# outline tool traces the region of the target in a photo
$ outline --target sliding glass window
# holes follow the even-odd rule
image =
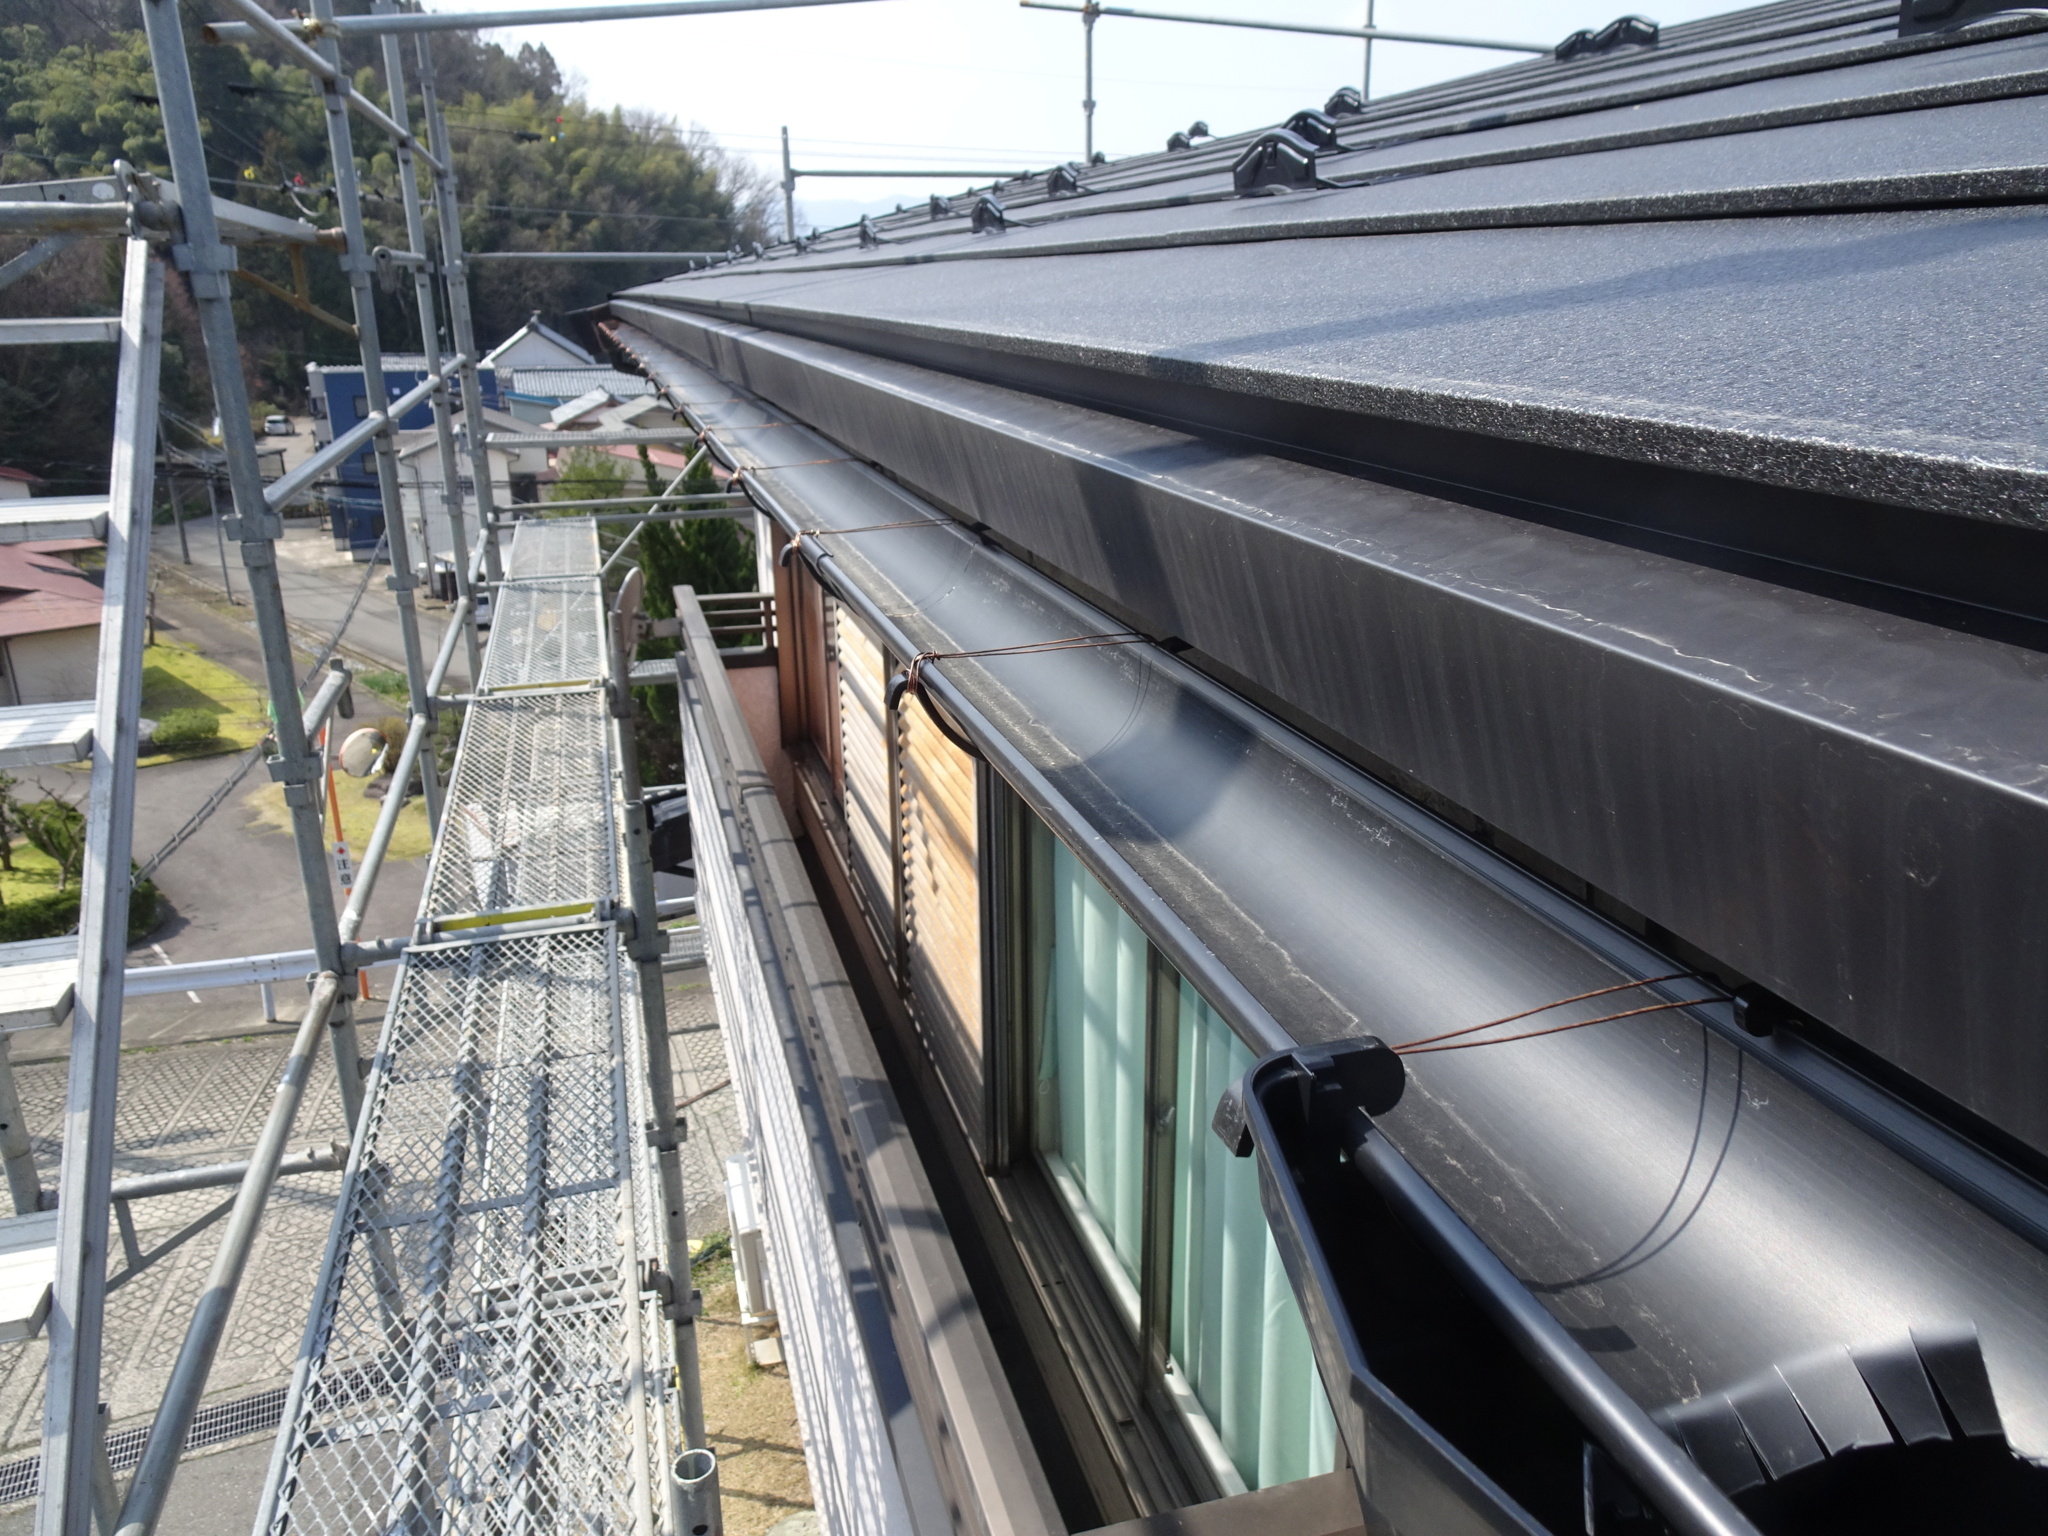
[[[1065,845],[1034,820],[1029,829],[1023,943],[1035,1001],[1031,1140],[1167,1401],[1178,1407],[1219,1484],[1257,1488],[1331,1471],[1336,1435],[1301,1319],[1260,1206],[1255,1161],[1234,1158],[1208,1129],[1218,1096],[1253,1060],[1225,1023],[1149,944],[1135,923]]]
[[[1058,1185],[1089,1222],[1088,1236],[1113,1253],[1120,1274],[1108,1277],[1134,1310],[1143,1217],[1149,944],[1140,930],[1064,845],[1051,839],[1046,1011],[1040,1042],[1037,1145]]]
[[[1255,1159],[1234,1157],[1209,1128],[1223,1090],[1252,1065],[1254,1057],[1223,1021],[1191,987],[1179,982],[1177,1003],[1168,1334],[1172,1359],[1187,1380],[1247,1487],[1262,1487],[1332,1470],[1336,1428],[1313,1362],[1309,1339],[1261,1206]]]

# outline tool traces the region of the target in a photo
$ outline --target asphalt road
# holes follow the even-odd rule
[[[370,567],[355,560],[347,550],[336,551],[324,521],[293,519],[277,546],[279,578],[288,620],[299,643],[310,646],[324,644],[340,624]],[[192,559],[185,564],[174,525],[156,527],[153,552],[157,569],[165,574],[165,587],[188,580],[211,595],[231,595],[247,615],[250,587],[235,544],[227,543],[225,579],[214,518],[186,518],[184,538]],[[385,586],[391,567],[378,564],[344,637],[342,650],[361,664],[398,671],[405,670],[405,649],[396,598]],[[448,607],[416,591],[417,622],[424,665],[431,667],[446,628]],[[466,657],[460,648],[448,677],[451,690],[467,685]]]
[[[250,799],[269,783],[260,761],[199,831],[167,860],[154,877],[166,901],[166,916],[155,932],[129,952],[130,967],[310,948],[311,935],[294,843],[288,834],[258,819]],[[280,983],[274,990],[281,1025],[266,1026],[258,990],[253,986],[132,998],[124,1008],[124,1041],[147,1046],[288,1028],[303,1013],[303,991]],[[233,771],[239,755],[230,753],[141,769],[136,780],[135,857],[147,861]],[[223,613],[166,582],[159,589],[156,612],[160,637],[190,644],[215,661],[260,682],[263,668],[252,620]],[[424,886],[425,859],[387,863],[371,903],[364,935],[374,938],[408,932]],[[17,1062],[41,1060],[68,1052],[65,1029],[17,1033],[11,1045]],[[20,779],[75,798],[85,790],[85,775],[76,769],[50,768],[18,773]],[[372,973],[373,992],[390,979],[389,969]],[[357,624],[373,611],[367,595]],[[395,612],[386,614],[396,635]]]

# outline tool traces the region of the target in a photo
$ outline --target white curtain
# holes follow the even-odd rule
[[[1040,1149],[1063,1160],[1133,1283],[1139,1278],[1143,1192],[1143,1123],[1146,1065],[1147,940],[1139,929],[1070,851],[1055,839],[1052,862],[1053,935],[1041,1071],[1052,1091],[1039,1094],[1041,1105],[1057,1107],[1056,1124],[1041,1120]]]
[[[1234,1158],[1209,1129],[1218,1098],[1252,1063],[1252,1055],[1218,1016],[1183,982],[1180,992],[1169,1347],[1248,1487],[1259,1488],[1333,1470],[1336,1428],[1314,1365],[1309,1340],[1260,1204],[1256,1160]]]

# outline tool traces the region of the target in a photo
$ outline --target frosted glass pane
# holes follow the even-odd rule
[[[1052,864],[1053,929],[1041,1075],[1040,1104],[1057,1104],[1056,1124],[1041,1126],[1040,1147],[1062,1157],[1132,1281],[1138,1278],[1143,1186],[1143,1116],[1146,1062],[1147,943],[1141,931],[1064,845],[1055,843]]]
[[[1216,1102],[1226,1087],[1252,1065],[1252,1055],[1220,1018],[1184,983],[1180,995],[1169,1337],[1171,1351],[1248,1488],[1259,1488],[1329,1471],[1335,1460],[1335,1426],[1314,1366],[1309,1341],[1260,1203],[1255,1159],[1235,1159],[1209,1129]]]

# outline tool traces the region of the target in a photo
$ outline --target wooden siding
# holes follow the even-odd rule
[[[894,797],[891,787],[891,731],[884,704],[887,658],[882,648],[844,608],[834,602],[829,608],[837,676],[841,808],[847,828],[847,860],[856,890],[887,949],[893,950],[895,927]]]
[[[905,1001],[961,1119],[978,1149],[985,1147],[985,1110],[977,787],[976,763],[939,732],[917,701],[906,699],[897,716],[901,922]]]

